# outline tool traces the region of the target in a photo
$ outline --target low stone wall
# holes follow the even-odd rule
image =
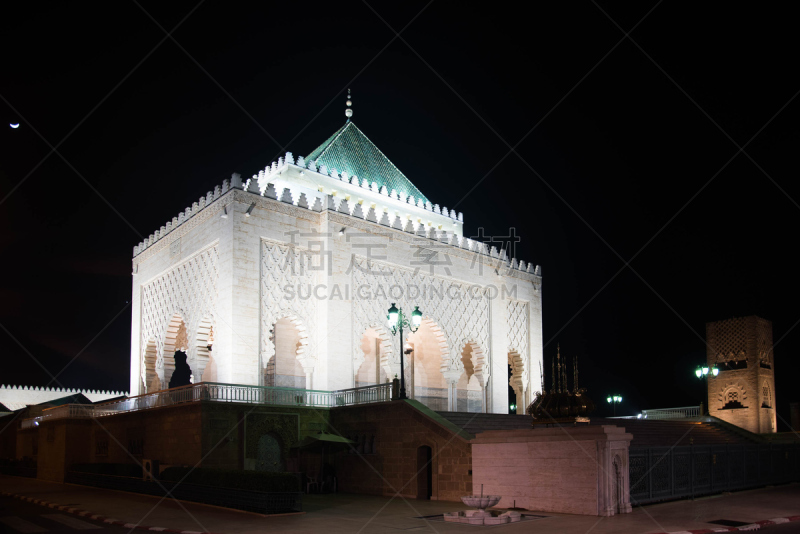
[[[339,491],[355,493],[392,496],[399,494],[408,498],[427,498],[428,491],[432,500],[460,501],[460,496],[472,494],[472,486],[469,436],[415,400],[406,400],[380,404],[335,408],[331,410],[331,426],[338,432],[357,441],[356,449],[358,454],[345,451],[336,455],[336,470]],[[430,468],[425,465],[429,462],[426,454],[430,454]]]
[[[261,406],[233,403],[196,402],[114,415],[93,419],[61,419],[43,422],[32,430],[17,430],[17,457],[38,460],[38,478],[62,483],[71,464],[98,463],[139,463],[146,459],[159,461],[161,466],[184,465],[228,469],[256,469],[259,439],[266,434],[274,436],[281,445],[281,458],[287,469],[291,460],[290,448],[305,437],[328,427],[329,410],[301,407]],[[291,470],[298,470],[295,464]]]
[[[631,436],[621,426],[592,426],[543,428],[527,430],[489,431],[478,434],[472,442],[473,487],[477,493],[483,483],[483,493],[503,496],[497,507],[519,507],[531,510],[605,516],[631,512],[628,467],[628,452]]]

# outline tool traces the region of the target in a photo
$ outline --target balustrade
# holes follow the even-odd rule
[[[72,404],[54,407],[44,410],[41,416],[26,419],[21,422],[21,428],[33,428],[45,420],[69,418],[94,418],[130,412],[202,401],[310,407],[334,407],[391,401],[391,383],[332,391],[313,390],[277,387],[202,382],[200,383],[107,402],[95,405],[80,405]]]

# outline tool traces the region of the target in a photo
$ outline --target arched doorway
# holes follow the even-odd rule
[[[216,381],[216,366],[211,364],[214,339],[214,330],[212,322],[210,318],[206,317],[197,325],[197,334],[195,338],[195,371],[194,382],[207,381]]]
[[[419,446],[417,450],[417,499],[422,500],[428,500],[432,497],[433,483],[432,477],[433,471],[432,466],[433,460],[431,447],[427,446]]]
[[[260,471],[275,472],[283,471],[283,462],[280,442],[276,436],[272,434],[264,434],[259,438],[258,445],[258,451],[256,465],[256,470]]]
[[[162,384],[169,384],[173,373],[175,369],[175,362],[174,355],[176,351],[188,352],[189,342],[189,338],[186,325],[180,313],[175,313],[168,324],[165,335],[163,354],[163,377]]]
[[[301,339],[301,333],[293,321],[288,318],[281,318],[274,324],[271,338],[275,351],[264,368],[263,384],[267,386],[284,387],[306,389],[306,374],[297,356],[302,346]]]
[[[462,374],[459,378],[456,389],[456,411],[463,412],[479,413],[483,411],[483,388],[476,368],[475,355],[475,350],[472,344],[466,344],[463,349],[461,355],[461,361],[464,369]]]
[[[149,339],[145,345],[144,360],[144,366],[145,370],[144,377],[144,385],[145,389],[142,393],[150,393],[161,389],[161,383],[157,371],[157,347],[154,339]]]
[[[515,398],[513,403],[516,407],[515,413],[520,414],[525,414],[527,400],[525,394],[526,394],[524,377],[524,363],[522,358],[518,352],[511,350],[508,354],[508,363],[510,367],[510,372],[509,385],[513,390]],[[513,402],[508,402],[510,407]]]
[[[442,348],[446,343],[437,327],[433,321],[426,319],[422,323],[417,332],[410,335],[407,342],[412,351],[406,358],[406,387],[408,395],[432,409],[443,411],[449,409],[447,385],[442,370]]]
[[[364,360],[357,370],[354,381],[356,387],[386,383],[388,380],[382,361],[385,356],[385,349],[383,346],[386,342],[376,328],[373,327],[366,330],[362,337],[360,347],[364,355]]]
[[[624,494],[624,487],[623,470],[619,456],[615,456],[613,461],[612,486],[612,505],[614,514],[625,513],[624,506],[625,501]]]
[[[507,367],[509,384],[508,387],[508,406],[507,406],[509,414],[517,414],[517,395],[515,390],[513,386],[513,369],[510,363]]]

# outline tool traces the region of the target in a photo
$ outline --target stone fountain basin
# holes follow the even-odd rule
[[[478,496],[474,495],[472,496],[465,496],[461,497],[462,502],[469,507],[476,508],[482,510],[496,505],[501,500],[501,496],[493,495]]]

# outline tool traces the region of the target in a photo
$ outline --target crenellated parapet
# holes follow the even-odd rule
[[[316,213],[327,211],[410,234],[419,239],[423,239],[486,257],[485,261],[504,273],[519,272],[541,277],[541,267],[515,258],[509,258],[506,252],[461,235],[464,214],[409,196],[403,197],[394,190],[388,191],[386,187],[378,187],[376,182],[317,166],[313,160],[306,162],[303,157],[295,159],[290,151],[245,182],[236,173],[171,220],[134,248],[134,258],[189,221],[232,190],[237,190]],[[445,225],[448,220],[452,229],[448,230]]]
[[[204,196],[180,213],[170,221],[168,221],[146,239],[134,247],[133,252],[133,256],[135,257],[174,230],[188,221],[228,192],[233,188],[237,188],[241,189],[241,180],[240,175],[234,173],[230,180],[225,179],[221,186],[216,186],[214,190],[209,192]]]
[[[28,386],[0,385],[0,403],[13,410],[23,408],[28,405],[32,405],[44,403],[49,401],[72,395],[81,394],[88,398],[90,401],[95,402],[125,396],[129,396],[127,392],[66,388]]]
[[[287,152],[285,156],[281,157],[250,178],[244,189],[248,189],[252,182],[257,182],[259,191],[263,194],[269,183],[275,182],[290,166],[304,173],[311,173],[340,182],[346,183],[383,196],[390,200],[403,204],[407,204],[448,218],[463,224],[463,213],[433,204],[428,201],[393,190],[389,191],[386,186],[378,186],[377,182],[366,177],[350,176],[345,172],[341,172],[334,168],[328,168],[324,165],[318,166],[314,160],[307,161],[301,156],[295,159],[291,152]]]

